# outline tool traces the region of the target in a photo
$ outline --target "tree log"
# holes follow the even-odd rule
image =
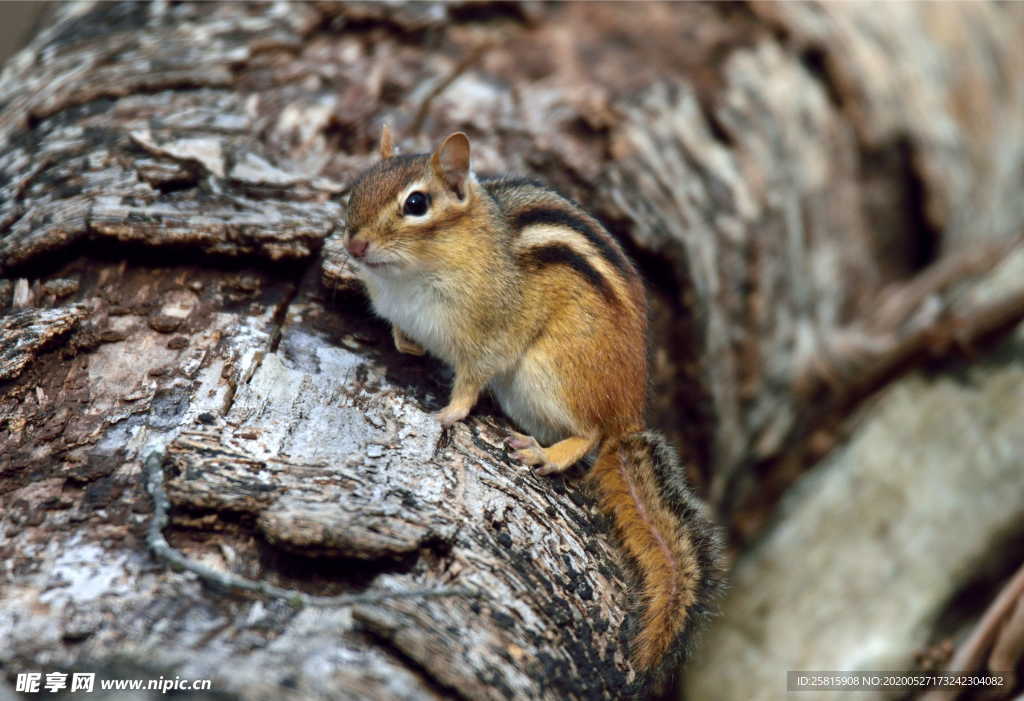
[[[766,468],[802,452],[827,406],[836,420],[887,377],[893,347],[940,327],[952,284],[994,266],[961,266],[951,280],[933,272],[977,247],[1014,246],[1024,223],[1023,12],[1010,4],[711,4],[246,4],[70,3],[5,69],[0,82],[0,351],[0,658],[6,671],[95,668],[124,658],[137,674],[215,679],[215,689],[247,698],[619,698],[644,686],[628,659],[630,594],[613,540],[577,477],[539,478],[510,458],[502,443],[511,425],[490,402],[447,432],[429,415],[445,402],[449,377],[439,362],[398,355],[383,324],[373,319],[339,244],[347,184],[372,161],[381,125],[389,122],[403,151],[423,151],[457,128],[472,135],[478,172],[513,171],[546,179],[602,218],[645,272],[653,305],[651,423],[678,444],[693,480],[743,548],[787,485]],[[142,463],[160,455],[171,520],[163,535],[190,562],[301,593],[289,598],[222,588],[194,571],[170,570],[146,548],[152,510]],[[434,589],[451,595],[320,606],[317,597]],[[1024,302],[1011,298],[977,340],[1014,327]],[[862,373],[880,381],[860,392]]]

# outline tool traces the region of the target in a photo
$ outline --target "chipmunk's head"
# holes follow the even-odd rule
[[[403,271],[430,269],[431,263],[445,258],[442,250],[459,231],[476,197],[476,181],[470,170],[470,145],[467,136],[460,132],[449,135],[432,154],[394,156],[390,131],[385,126],[380,143],[381,161],[360,175],[353,185],[348,203],[346,247],[361,269],[382,275],[397,274]]]

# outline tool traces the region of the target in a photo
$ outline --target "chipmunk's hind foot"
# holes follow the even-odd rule
[[[568,469],[586,455],[597,442],[596,438],[574,436],[561,441],[547,448],[542,448],[535,438],[514,431],[512,436],[508,441],[508,445],[515,450],[514,457],[525,464],[536,467],[536,473],[540,475],[548,475],[560,473]]]

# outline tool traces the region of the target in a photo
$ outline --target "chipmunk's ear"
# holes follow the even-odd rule
[[[379,147],[379,153],[382,160],[385,160],[392,157],[394,151],[392,134],[389,127],[386,123],[382,129]]]
[[[468,137],[463,132],[457,132],[447,136],[431,157],[431,165],[435,174],[461,199],[465,196],[465,185],[469,174],[470,152],[470,145]]]

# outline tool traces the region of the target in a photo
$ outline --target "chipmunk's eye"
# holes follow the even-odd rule
[[[430,204],[430,198],[428,194],[418,191],[414,191],[408,195],[405,201],[403,209],[403,215],[420,216],[426,214]]]

